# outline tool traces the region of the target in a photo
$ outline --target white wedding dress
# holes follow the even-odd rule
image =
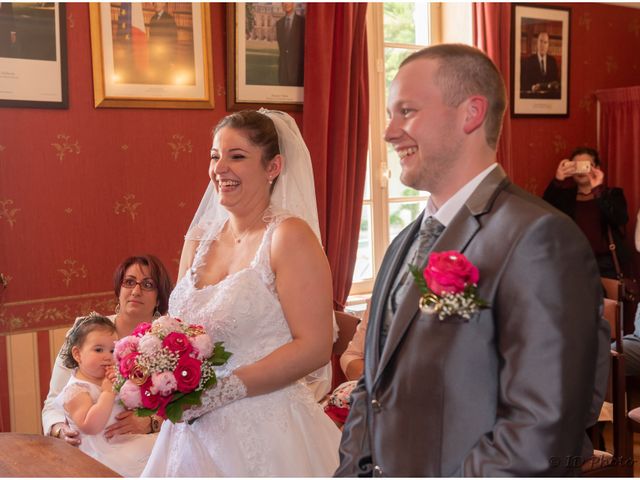
[[[337,467],[340,432],[313,397],[308,387],[299,381],[287,387],[268,394],[245,398],[203,415],[192,424],[164,422],[143,476],[162,477],[230,476],[235,477],[276,476],[332,476]],[[224,341],[225,348],[233,354],[226,365],[217,370],[219,377],[225,377],[240,366],[253,363],[292,340],[275,288],[275,278],[270,266],[270,247],[273,231],[283,216],[268,224],[261,243],[250,266],[230,275],[216,284],[197,289],[194,284],[193,272],[202,262],[202,256],[212,241],[203,242],[195,257],[193,266],[177,284],[170,298],[170,315],[191,323],[202,324],[214,341]]]

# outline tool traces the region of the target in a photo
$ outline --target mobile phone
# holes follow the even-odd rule
[[[576,161],[576,171],[574,171],[578,174],[582,174],[589,173],[591,169],[591,162],[587,160],[583,160],[579,161]]]

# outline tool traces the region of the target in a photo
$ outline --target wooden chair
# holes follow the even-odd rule
[[[622,314],[622,305],[619,301],[608,298],[604,298],[603,301],[604,302],[603,315],[610,325],[611,335],[611,339],[616,342],[616,351],[619,353],[623,353],[623,346],[622,339],[623,335],[622,328],[623,323]]]
[[[333,345],[332,354],[332,381],[331,392],[339,385],[346,380],[346,378],[340,367],[340,356],[343,354],[354,335],[360,319],[356,316],[345,312],[335,311],[336,322],[339,328],[338,337]]]
[[[610,370],[608,391],[604,401],[612,403],[613,415],[613,453],[606,452],[601,450],[594,450],[593,456],[582,465],[582,476],[593,477],[625,477],[633,475],[633,454],[632,437],[630,433],[630,422],[627,416],[626,384],[622,336],[622,329],[623,323],[621,301],[605,298],[604,303],[603,315],[608,321],[611,328],[611,338],[615,341],[616,349],[610,351]],[[614,280],[616,293],[618,288],[618,282]],[[604,286],[605,280],[611,280],[602,278]]]
[[[360,319],[355,315],[344,312],[335,311],[336,322],[339,328],[338,337],[334,344],[332,353],[338,356],[342,355],[353,337]]]
[[[601,281],[603,288],[605,292],[605,297],[616,301],[620,299],[620,290],[621,286],[620,283],[617,279],[613,279],[604,277],[601,277]]]
[[[610,366],[609,389],[605,399],[613,404],[613,453],[598,450],[594,450],[593,456],[582,465],[582,476],[589,477],[626,477],[633,476],[633,461],[632,444],[629,432],[629,423],[626,408],[626,388],[624,366],[624,355],[611,349],[610,354],[611,362]]]

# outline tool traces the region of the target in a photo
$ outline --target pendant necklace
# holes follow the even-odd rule
[[[264,210],[245,230],[242,234],[238,235],[236,235],[230,223],[229,224],[229,230],[233,238],[235,243],[238,244],[248,235],[253,227],[257,224],[258,220],[263,219],[264,215]]]

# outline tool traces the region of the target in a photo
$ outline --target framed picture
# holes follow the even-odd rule
[[[207,3],[112,3],[90,3],[90,20],[95,107],[210,109],[214,107],[211,43],[210,11]]]
[[[515,4],[512,8],[512,36],[511,101],[513,117],[526,117],[569,116],[569,96],[570,10],[566,8],[539,6],[528,4]]]
[[[0,107],[68,108],[68,100],[66,44],[66,26],[65,5],[61,3],[23,3],[1,2],[0,7]]]
[[[258,108],[265,105],[282,110],[301,110],[303,98],[304,52],[304,41],[306,5],[302,3],[248,3],[227,4],[227,110],[236,110],[250,108]]]

